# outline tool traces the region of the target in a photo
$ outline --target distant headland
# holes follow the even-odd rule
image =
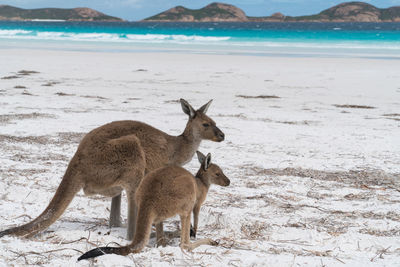
[[[42,21],[124,21],[120,18],[109,16],[98,11],[88,8],[75,8],[71,9],[53,8],[27,9],[23,9],[7,5],[0,5],[0,20],[29,21],[35,21],[33,20]]]
[[[143,21],[170,22],[400,22],[400,6],[396,6],[388,8],[378,8],[364,2],[346,2],[324,10],[318,14],[303,16],[287,16],[278,12],[269,16],[257,17],[247,16],[243,10],[232,5],[224,3],[212,3],[200,9],[191,9],[181,6],[177,6],[161,13],[142,20]],[[71,9],[51,8],[29,9],[23,9],[7,5],[0,5],[0,20],[33,21],[31,20],[48,21],[55,21],[59,20],[66,21],[124,21],[123,19],[107,15],[98,11],[88,8],[75,8]]]
[[[156,15],[145,19],[144,21],[157,21],[204,22],[249,22],[253,21],[262,22],[400,22],[400,6],[381,9],[369,4],[362,2],[346,2],[327,9],[317,14],[305,16],[286,16],[281,13],[275,13],[270,16],[260,17],[251,17],[246,15],[244,11],[232,5],[221,3],[213,3],[200,9],[189,9],[182,6],[178,6]]]

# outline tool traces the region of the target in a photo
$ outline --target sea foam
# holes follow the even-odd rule
[[[197,35],[181,35],[159,34],[131,34],[109,33],[82,33],[66,32],[44,31],[11,30],[0,30],[0,37],[7,38],[25,39],[54,40],[79,41],[98,41],[105,42],[103,41],[116,42],[157,42],[161,41],[172,42],[211,42],[228,41],[230,37],[199,36]]]
[[[32,31],[16,29],[14,30],[1,30],[0,28],[0,36],[3,37],[8,36],[12,37],[13,36],[24,35],[32,33]]]

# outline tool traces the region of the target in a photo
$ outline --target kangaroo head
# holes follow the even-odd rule
[[[230,182],[229,178],[225,176],[225,175],[219,166],[211,163],[211,155],[209,152],[206,157],[205,155],[198,151],[195,153],[197,153],[198,159],[201,164],[200,170],[201,172],[202,179],[205,179],[209,181],[209,184],[216,184],[222,186],[227,186],[231,183]]]
[[[206,114],[207,110],[213,100],[211,100],[207,103],[197,110],[194,110],[192,106],[184,99],[180,99],[181,104],[183,110],[185,114],[189,115],[189,120],[187,126],[191,128],[194,135],[197,138],[219,142],[223,141],[225,136],[223,132],[217,127],[215,122],[210,118]]]

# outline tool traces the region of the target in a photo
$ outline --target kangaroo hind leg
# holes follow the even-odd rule
[[[126,173],[123,178],[125,191],[126,191],[128,203],[128,212],[127,216],[128,220],[127,231],[127,240],[131,240],[134,238],[137,225],[136,225],[138,210],[136,199],[136,190],[140,182],[144,176],[144,168],[140,167],[133,169]],[[143,159],[144,162],[144,156]]]
[[[217,245],[217,242],[216,242],[211,239],[202,239],[192,243],[190,241],[190,212],[188,215],[182,216],[181,214],[181,244],[181,248],[191,251],[201,245]]]

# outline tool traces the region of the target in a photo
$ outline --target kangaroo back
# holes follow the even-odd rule
[[[47,207],[37,218],[30,222],[24,225],[8,229],[0,232],[0,237],[7,235],[26,236],[26,235],[31,236],[35,234],[40,231],[44,230],[57,220],[63,213],[70,203],[75,195],[82,187],[81,183],[69,166],[54,196],[51,201]]]

